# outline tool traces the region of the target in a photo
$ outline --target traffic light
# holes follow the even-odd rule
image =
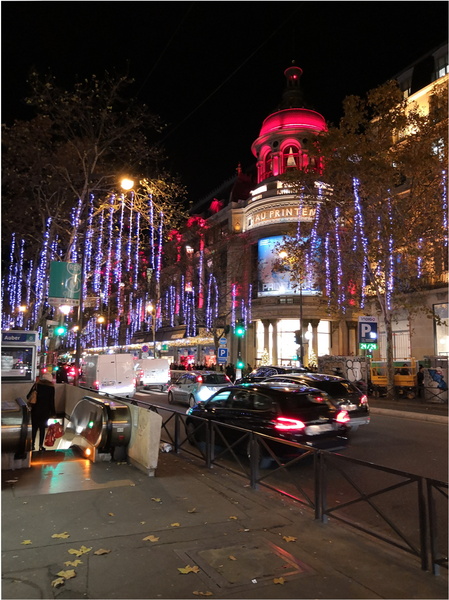
[[[302,341],[301,336],[301,330],[297,330],[294,332],[295,336],[295,340],[296,344],[300,345]]]
[[[239,337],[243,337],[245,334],[245,328],[243,322],[240,320],[239,319],[236,323],[235,328],[235,335]]]
[[[55,335],[60,336],[65,336],[67,332],[67,327],[63,325],[58,325],[60,326],[56,326],[54,330]]]
[[[236,362],[236,368],[239,369],[243,369],[245,366],[245,364],[242,358],[240,357],[239,357]]]

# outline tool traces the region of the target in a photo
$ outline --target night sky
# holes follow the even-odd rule
[[[66,88],[79,78],[93,74],[100,76],[105,70],[127,72],[135,79],[133,94],[169,125],[162,137],[169,159],[167,167],[178,174],[188,189],[190,201],[197,201],[234,175],[239,161],[245,169],[255,161],[249,148],[259,132],[264,118],[277,109],[285,84],[284,71],[294,60],[303,70],[302,87],[307,103],[331,122],[338,123],[344,97],[351,94],[363,94],[391,77],[447,39],[448,6],[447,2],[58,2],[2,2],[2,123],[10,124],[14,118],[24,118],[26,114],[22,102],[27,93],[26,78],[32,66],[42,73],[49,69]]]

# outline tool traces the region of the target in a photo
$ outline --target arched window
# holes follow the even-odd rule
[[[300,157],[300,152],[298,147],[290,144],[284,148],[283,153],[283,159],[282,163],[283,169],[283,173],[289,170],[296,169],[296,170],[301,168]]]
[[[264,160],[264,164],[263,175],[262,179],[266,179],[273,176],[273,165],[272,167],[273,160],[272,153],[270,150],[266,155]]]

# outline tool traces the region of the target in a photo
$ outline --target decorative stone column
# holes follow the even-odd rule
[[[277,366],[278,362],[278,343],[277,326],[279,319],[270,319],[270,322],[272,326],[272,364]]]
[[[269,355],[270,355],[269,331],[270,321],[271,320],[266,319],[262,319],[261,321],[263,325],[264,329],[264,347],[262,350],[266,349]]]
[[[358,321],[346,321],[348,332],[348,355],[356,356],[358,355],[357,340],[357,333]]]
[[[321,319],[309,319],[308,324],[309,322],[312,328],[312,349],[317,359],[318,359],[318,337],[317,330],[320,320]]]

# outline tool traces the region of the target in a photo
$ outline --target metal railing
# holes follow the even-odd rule
[[[338,454],[283,440],[259,433],[197,417],[189,417],[190,425],[186,425],[187,415],[162,406],[145,404],[148,408],[162,415],[161,442],[169,443],[177,454],[185,453],[201,461],[209,468],[216,466],[246,478],[253,489],[262,486],[295,500],[313,511],[314,518],[326,522],[330,517],[412,555],[419,559],[422,569],[438,575],[440,567],[448,567],[447,552],[447,483]],[[271,446],[274,442],[295,456],[281,459]],[[225,433],[233,430],[233,440],[230,444]],[[261,464],[271,460],[272,468],[262,468]],[[371,477],[375,470],[377,478]]]

